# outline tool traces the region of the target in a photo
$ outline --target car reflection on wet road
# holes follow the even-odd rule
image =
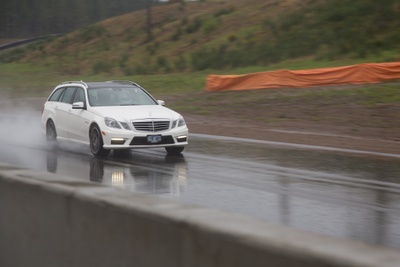
[[[58,149],[48,150],[44,144],[16,145],[2,144],[0,155],[0,161],[36,170],[42,170],[94,182],[117,187],[132,191],[204,206],[254,217],[265,221],[323,234],[352,239],[360,240],[371,243],[400,248],[400,158],[333,151],[313,150],[305,148],[294,148],[264,143],[251,142],[198,135],[192,135],[189,146],[181,157],[167,156],[163,149],[145,150],[136,150],[126,154],[111,154],[107,159],[98,159],[91,156],[89,148],[70,144],[61,144]]]

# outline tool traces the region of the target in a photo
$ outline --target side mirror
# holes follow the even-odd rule
[[[83,102],[76,102],[72,104],[72,109],[85,109],[85,106]]]
[[[157,100],[158,104],[162,106],[165,106],[165,101],[161,100]]]

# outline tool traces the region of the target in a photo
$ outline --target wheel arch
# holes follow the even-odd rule
[[[46,120],[45,123],[46,121],[45,126],[47,126],[51,120],[55,127],[56,125],[55,121],[50,115],[47,119],[46,117]]]
[[[97,127],[100,131],[101,134],[101,129],[99,123],[95,121],[92,121],[90,124],[88,131],[88,134],[90,134],[91,130],[95,127]]]
[[[94,129],[92,128],[97,126],[100,130],[100,128],[97,122],[93,121],[90,125],[89,127],[89,131],[90,133],[91,129]]]

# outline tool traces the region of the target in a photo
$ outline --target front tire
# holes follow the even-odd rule
[[[90,130],[89,134],[90,146],[91,151],[94,156],[98,157],[102,157],[107,156],[110,152],[110,150],[104,149],[103,146],[104,145],[100,130],[98,127],[99,126],[93,126]]]
[[[177,155],[181,154],[181,153],[184,149],[186,147],[181,146],[183,147],[177,147],[173,146],[175,147],[165,147],[165,149],[169,155]]]

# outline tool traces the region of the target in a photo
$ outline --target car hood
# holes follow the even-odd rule
[[[136,106],[121,106],[99,107],[93,107],[92,110],[93,112],[102,117],[109,117],[121,121],[143,120],[156,119],[162,119],[175,120],[179,118],[180,114],[174,111],[162,106],[158,105],[140,105]]]

